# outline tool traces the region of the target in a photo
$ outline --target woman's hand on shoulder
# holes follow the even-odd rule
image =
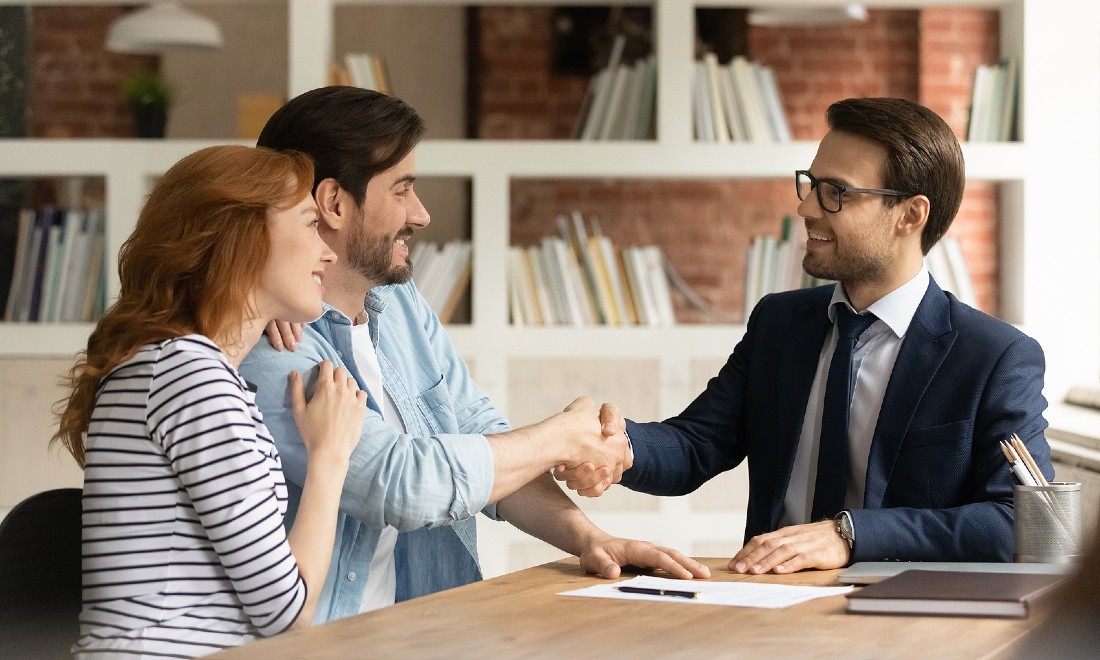
[[[335,367],[330,360],[319,362],[317,383],[311,399],[306,402],[304,382],[300,374],[293,370],[290,375],[291,392],[294,415],[310,461],[321,459],[337,461],[346,468],[349,457],[360,439],[367,400],[367,393],[360,389],[345,367]]]
[[[298,343],[301,341],[303,324],[272,320],[268,324],[265,330],[265,334],[270,344],[275,350],[280,351],[284,350],[295,351]]]

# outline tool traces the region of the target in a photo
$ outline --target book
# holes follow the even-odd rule
[[[743,142],[747,139],[742,115],[741,102],[737,97],[730,67],[726,65],[719,67],[719,85],[721,93],[723,109],[726,115],[726,122],[730,135],[730,140],[736,142]]]
[[[653,296],[658,324],[662,326],[673,326],[676,322],[668,279],[665,273],[664,264],[665,260],[661,248],[656,245],[647,245],[641,249],[650,291]]]
[[[634,132],[635,139],[652,139],[655,135],[653,121],[656,98],[656,58],[651,55],[646,57],[643,64],[644,68],[640,96],[640,105]]]
[[[981,141],[983,137],[983,120],[988,114],[986,106],[988,102],[987,88],[990,84],[990,71],[987,65],[978,65],[975,70],[973,79],[969,117],[967,132],[967,140],[971,142]]]
[[[695,128],[696,138],[701,142],[716,142],[715,129],[711,112],[709,90],[706,79],[706,71],[705,66],[702,62],[698,61],[693,64],[693,84]]]
[[[971,276],[959,240],[952,236],[944,236],[938,244],[942,244],[956,289],[953,293],[963,302],[971,307],[978,308],[978,300]]]
[[[1005,82],[1002,100],[1001,115],[999,119],[999,140],[1004,141],[1013,140],[1015,136],[1016,110],[1018,95],[1018,61],[1013,56],[1003,59],[1002,66],[1005,72]]]
[[[755,65],[758,80],[769,124],[772,129],[775,142],[791,142],[791,134],[785,110],[773,70],[769,67],[761,65]]]
[[[62,227],[62,233],[60,238],[58,259],[53,265],[53,270],[51,274],[51,291],[49,299],[49,308],[44,311],[44,320],[54,322],[64,320],[64,304],[68,291],[68,286],[72,276],[71,270],[77,257],[83,227],[86,223],[87,213],[71,209],[66,212]]]
[[[580,136],[580,140],[599,140],[608,118],[608,111],[609,99],[616,72],[619,67],[625,43],[625,35],[617,34],[613,42],[608,59],[607,66],[595,75],[593,87],[593,96]]]
[[[943,290],[954,293],[958,298],[958,288],[955,281],[951,266],[944,248],[944,242],[941,240],[934,245],[929,251],[925,258],[926,265],[929,272]]]
[[[714,52],[708,52],[703,55],[703,62],[706,96],[709,106],[715,141],[719,143],[728,143],[731,139],[730,130],[727,124],[720,88],[720,72],[717,57]]]
[[[8,298],[6,302],[4,321],[17,321],[26,281],[32,276],[27,271],[34,266],[30,262],[35,229],[36,215],[34,209],[21,209],[19,213],[19,224],[14,263]]]
[[[639,324],[646,326],[658,326],[660,322],[654,297],[642,254],[642,248],[631,246],[622,249],[622,259],[627,281],[633,297]]]
[[[924,570],[999,573],[1037,573],[1057,575],[1068,575],[1073,567],[1069,564],[1041,563],[970,562],[926,562],[872,561],[870,562],[857,562],[841,571],[837,579],[842,584],[874,584],[895,576],[905,571],[914,570]]]
[[[848,612],[868,613],[1009,617],[1026,617],[1036,602],[1064,580],[1067,576],[1045,573],[996,573],[963,571],[907,570],[848,595]]]
[[[628,90],[633,74],[633,68],[624,64],[619,64],[613,71],[608,88],[608,97],[600,130],[596,139],[602,141],[618,139],[623,125],[626,112]]]
[[[526,253],[522,248],[514,247],[509,247],[508,252],[509,265],[508,274],[508,290],[510,305],[510,319],[513,325],[519,327],[532,324],[534,318],[527,298],[527,284],[524,280],[525,274],[521,260]]]
[[[104,263],[106,257],[105,250],[105,236],[102,226],[99,231],[92,235],[92,239],[87,270],[87,277],[82,298],[82,303],[78,320],[86,322],[94,321],[101,315],[105,308],[106,302]]]
[[[527,325],[543,325],[531,272],[526,249],[518,246],[513,246],[508,248],[509,260],[509,290],[511,306],[511,316],[513,324],[518,326]]]
[[[590,250],[597,267],[601,282],[606,281],[609,297],[612,302],[614,310],[613,316],[619,325],[631,325],[635,323],[633,311],[630,307],[629,294],[625,287],[624,277],[612,243],[607,237],[600,235],[595,235],[590,238]]]
[[[548,275],[545,266],[545,262],[542,256],[542,250],[537,246],[528,246],[526,264],[529,268],[534,287],[539,312],[538,316],[542,319],[542,325],[554,325],[560,322],[554,311],[554,304],[551,291],[548,282]]]
[[[466,294],[472,270],[471,257],[471,244],[467,241],[462,241],[456,250],[457,255],[452,264],[452,269],[448,276],[450,281],[449,288],[445,296],[439,299],[440,306],[437,312],[441,323],[450,323],[454,321],[460,303]]]
[[[756,76],[753,65],[746,57],[738,55],[732,59],[730,65],[738,98],[742,100],[741,106],[748,140],[752,142],[772,142],[772,137],[756,81]]]
[[[568,219],[564,216],[558,216],[557,220],[563,234],[569,237],[574,254],[577,258],[584,290],[593,309],[595,322],[604,325],[610,325],[611,312],[608,308],[612,303],[600,286],[598,273],[590,251],[587,230],[585,229],[583,216],[579,210],[573,210]]]

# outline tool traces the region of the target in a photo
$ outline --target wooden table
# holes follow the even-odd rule
[[[1008,658],[1023,635],[1040,621],[1039,614],[1023,619],[888,616],[847,614],[845,596],[826,597],[784,609],[769,609],[557,596],[559,592],[590,586],[602,579],[583,572],[573,557],[406,602],[374,612],[259,641],[218,654],[218,659],[333,658],[567,658],[784,658],[961,658]],[[810,571],[784,576],[742,576],[726,570],[727,558],[702,559],[712,570],[712,580],[835,586],[838,571]]]

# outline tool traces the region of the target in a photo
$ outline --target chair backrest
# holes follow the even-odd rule
[[[71,658],[70,648],[79,634],[78,619],[81,603],[81,488],[66,488],[47,491],[32,496],[17,504],[0,523],[0,658]]]

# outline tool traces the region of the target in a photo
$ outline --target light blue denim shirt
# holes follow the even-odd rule
[[[376,347],[384,387],[398,410],[407,432],[401,434],[381,418],[379,403],[382,393],[370,392],[361,440],[352,455],[342,495],[334,552],[315,618],[318,623],[357,614],[381,528],[391,524],[400,531],[395,551],[398,602],[481,579],[477,556],[475,514],[487,505],[493,483],[493,458],[485,435],[507,431],[510,425],[475,384],[436,316],[412,283],[373,289],[365,299],[370,335]],[[241,363],[240,372],[257,390],[256,400],[280,452],[290,494],[286,525],[293,523],[306,473],[306,454],[293,415],[287,378],[292,368],[303,375],[309,396],[317,378],[316,364],[325,359],[346,367],[363,389],[367,388],[354,362],[351,334],[352,321],[327,304],[322,317],[305,328],[296,352],[277,352],[263,338]],[[485,512],[495,517],[495,506]]]

